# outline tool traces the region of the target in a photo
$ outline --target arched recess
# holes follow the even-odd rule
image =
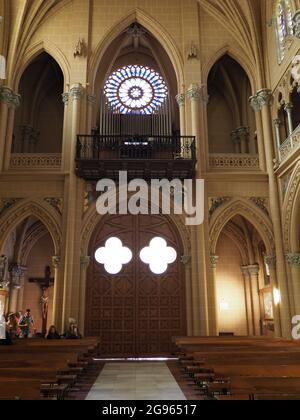
[[[269,218],[264,212],[248,200],[241,198],[237,198],[222,206],[216,210],[211,219],[210,226],[210,247],[212,256],[216,253],[217,242],[222,231],[231,219],[238,215],[242,216],[252,224],[260,235],[266,248],[268,254],[272,255],[275,248],[275,244],[271,220]]]
[[[283,206],[284,235],[285,248],[287,252],[298,253],[300,250],[300,164],[298,163],[292,174],[286,194]]]
[[[63,74],[64,78],[64,92],[66,89],[66,87],[70,85],[70,79],[71,67],[69,62],[63,51],[54,44],[49,41],[40,41],[30,46],[26,51],[14,78],[14,90],[17,92],[19,88],[20,80],[23,74],[29,65],[42,53],[46,53],[50,56],[56,61],[60,68]]]
[[[55,209],[41,200],[35,200],[25,199],[27,200],[22,200],[7,211],[1,219],[0,228],[0,251],[3,252],[3,247],[11,232],[23,221],[32,215],[43,223],[51,235],[54,245],[56,255],[60,257],[62,241],[61,232],[61,221]]]
[[[88,79],[94,88],[95,83],[95,79],[99,65],[105,53],[110,45],[117,37],[123,31],[133,23],[137,22],[146,28],[155,38],[159,40],[167,53],[174,66],[177,77],[177,82],[179,87],[184,86],[184,74],[183,69],[184,65],[182,56],[177,47],[175,42],[165,28],[156,21],[148,14],[144,11],[138,8],[136,8],[123,19],[113,24],[112,28],[105,37],[99,44],[95,50],[91,58],[89,68]]]
[[[256,154],[258,150],[256,135],[256,127],[255,116],[249,102],[249,99],[253,91],[253,87],[246,71],[234,57],[229,53],[227,49],[219,50],[218,58],[211,67],[207,76],[207,88],[210,99],[207,110],[208,118],[209,142],[209,148],[211,153],[247,153]],[[216,124],[217,120],[221,124]]]

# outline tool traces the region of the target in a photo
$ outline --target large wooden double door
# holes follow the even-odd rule
[[[170,220],[164,216],[130,215],[126,216],[106,216],[96,230],[91,241],[90,254],[93,259],[88,271],[87,284],[86,315],[86,335],[101,337],[101,352],[105,355],[128,355],[133,356],[169,354],[173,350],[172,337],[186,334],[186,318],[185,285],[184,272],[180,258],[182,254],[182,246],[177,230]],[[149,267],[140,260],[140,251],[145,247],[149,246],[150,241],[157,236],[164,238],[170,246],[176,249],[178,257],[176,262],[170,265],[166,273],[162,275],[156,275],[151,272]],[[123,245],[131,249],[133,256],[132,261],[123,267],[122,271],[117,275],[111,275],[107,273],[103,265],[98,264],[94,257],[95,251],[100,247],[104,247],[107,240],[112,237],[117,237],[122,241]]]

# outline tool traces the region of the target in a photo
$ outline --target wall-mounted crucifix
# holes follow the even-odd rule
[[[54,279],[51,275],[51,270],[50,266],[46,266],[45,271],[45,277],[43,278],[30,278],[29,281],[30,283],[34,283],[38,284],[41,288],[42,294],[40,302],[41,303],[42,311],[42,334],[45,335],[47,334],[47,330],[48,310],[48,304],[49,298],[48,291],[50,287],[54,285]]]

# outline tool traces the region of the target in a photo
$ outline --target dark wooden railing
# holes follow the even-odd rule
[[[78,135],[77,140],[77,148],[76,161],[89,160],[104,161],[117,159],[124,160],[167,160],[186,159],[196,161],[196,144],[195,137],[171,136],[157,136],[153,137],[147,136],[128,136],[124,135],[120,136],[108,135]]]

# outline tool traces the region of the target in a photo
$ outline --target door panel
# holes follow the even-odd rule
[[[177,231],[168,218],[164,216],[127,216],[106,216],[97,229],[91,242],[90,253],[93,259],[88,271],[87,286],[86,327],[86,336],[100,336],[102,353],[108,355],[133,355],[162,354],[169,353],[173,350],[172,341],[173,336],[186,334],[185,282],[183,269],[180,259],[182,252],[182,247]],[[155,236],[160,236],[167,240],[168,244],[176,249],[178,256],[177,261],[169,267],[167,272],[160,276],[154,275],[150,270],[139,258],[140,251],[148,245]],[[122,240],[124,246],[129,247],[133,253],[133,258],[130,264],[123,266],[122,272],[117,275],[109,275],[102,266],[95,261],[94,256],[96,250],[104,245],[107,239],[114,236]]]

